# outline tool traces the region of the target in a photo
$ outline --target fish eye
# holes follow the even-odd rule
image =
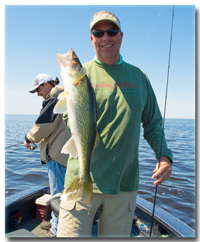
[[[76,61],[78,61],[80,60],[76,57],[74,57],[75,62]]]

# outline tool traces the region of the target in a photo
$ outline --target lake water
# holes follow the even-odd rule
[[[174,163],[172,167],[172,174],[163,184],[158,187],[156,205],[164,209],[195,229],[195,120],[191,119],[166,119],[165,124],[165,130],[168,147],[172,149],[174,159]],[[23,144],[10,147],[5,149],[5,197],[9,196],[28,188],[32,186],[43,184],[48,182],[47,169],[47,165],[41,165],[39,147],[33,151],[26,149]],[[140,145],[139,149],[140,167],[140,187],[138,192],[141,197],[153,203],[154,198],[155,188],[151,179],[154,170],[157,163],[153,152],[147,143],[143,138],[142,129],[141,130]],[[36,115],[17,115],[5,114],[5,147],[23,142],[25,136],[32,127],[37,117]]]

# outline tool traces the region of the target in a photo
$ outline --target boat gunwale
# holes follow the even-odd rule
[[[13,206],[15,206],[21,202],[23,202],[30,199],[30,197],[32,197],[40,192],[44,194],[44,193],[48,193],[49,189],[49,186],[45,185],[37,185],[39,186],[35,186],[18,193],[5,198],[5,210],[7,210],[11,208]]]
[[[173,215],[169,213],[163,209],[157,206],[155,208],[154,220],[168,231],[178,237],[184,237],[191,238],[195,238],[195,230]],[[141,210],[146,214],[151,217],[152,215],[153,208],[153,204],[150,202],[144,199],[139,196],[137,196],[136,207],[137,209]]]
[[[195,238],[195,230],[177,218],[173,215],[161,208],[156,206],[154,217],[155,222],[160,225],[169,232],[178,237],[182,237]],[[39,193],[43,194],[48,193],[49,195],[49,186],[45,184],[44,185],[40,185],[32,187],[21,192],[17,194],[14,194],[10,196],[5,199],[5,212],[12,208],[13,207],[30,199],[34,197]],[[136,204],[136,208],[144,213],[151,218],[152,214],[153,204],[150,202],[142,198],[138,195],[137,198]]]

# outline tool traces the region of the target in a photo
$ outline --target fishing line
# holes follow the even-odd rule
[[[174,10],[174,6],[173,5],[172,16],[171,30],[170,45],[169,52],[168,69],[167,76],[166,91],[165,98],[164,113],[162,127],[161,145],[160,150],[160,156],[161,158],[162,146],[162,145],[164,130],[165,117],[166,111],[167,95],[168,89],[169,73],[170,66],[171,52],[172,37],[173,29]],[[153,210],[152,214],[152,218],[150,232],[150,236],[151,238],[153,224],[155,209],[156,200],[157,188],[157,184],[156,187],[154,198]],[[160,159],[159,157],[158,166],[158,170],[160,166]]]
[[[159,19],[163,10],[163,8],[161,8],[160,12],[155,19],[155,20],[151,22],[151,23],[144,34],[145,34],[144,39],[142,37],[142,42],[145,42],[141,45],[143,45],[143,47],[140,52],[140,60],[138,61],[142,62],[140,64],[141,69],[143,69],[144,59],[145,61],[147,57],[148,57],[146,49],[151,48],[151,45],[149,48],[149,41],[150,37],[152,34],[152,32],[156,25],[157,20]],[[141,42],[141,38],[139,41]]]
[[[152,28],[157,20],[160,16],[163,10],[163,7],[157,17],[153,23],[151,27]],[[147,41],[148,39],[149,38],[151,34],[151,29],[150,32],[147,37]]]

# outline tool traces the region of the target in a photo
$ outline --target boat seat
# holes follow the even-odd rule
[[[60,205],[61,199],[60,201],[61,193],[58,193],[54,195],[50,200],[50,205],[52,210],[57,217],[59,216],[59,211]]]

